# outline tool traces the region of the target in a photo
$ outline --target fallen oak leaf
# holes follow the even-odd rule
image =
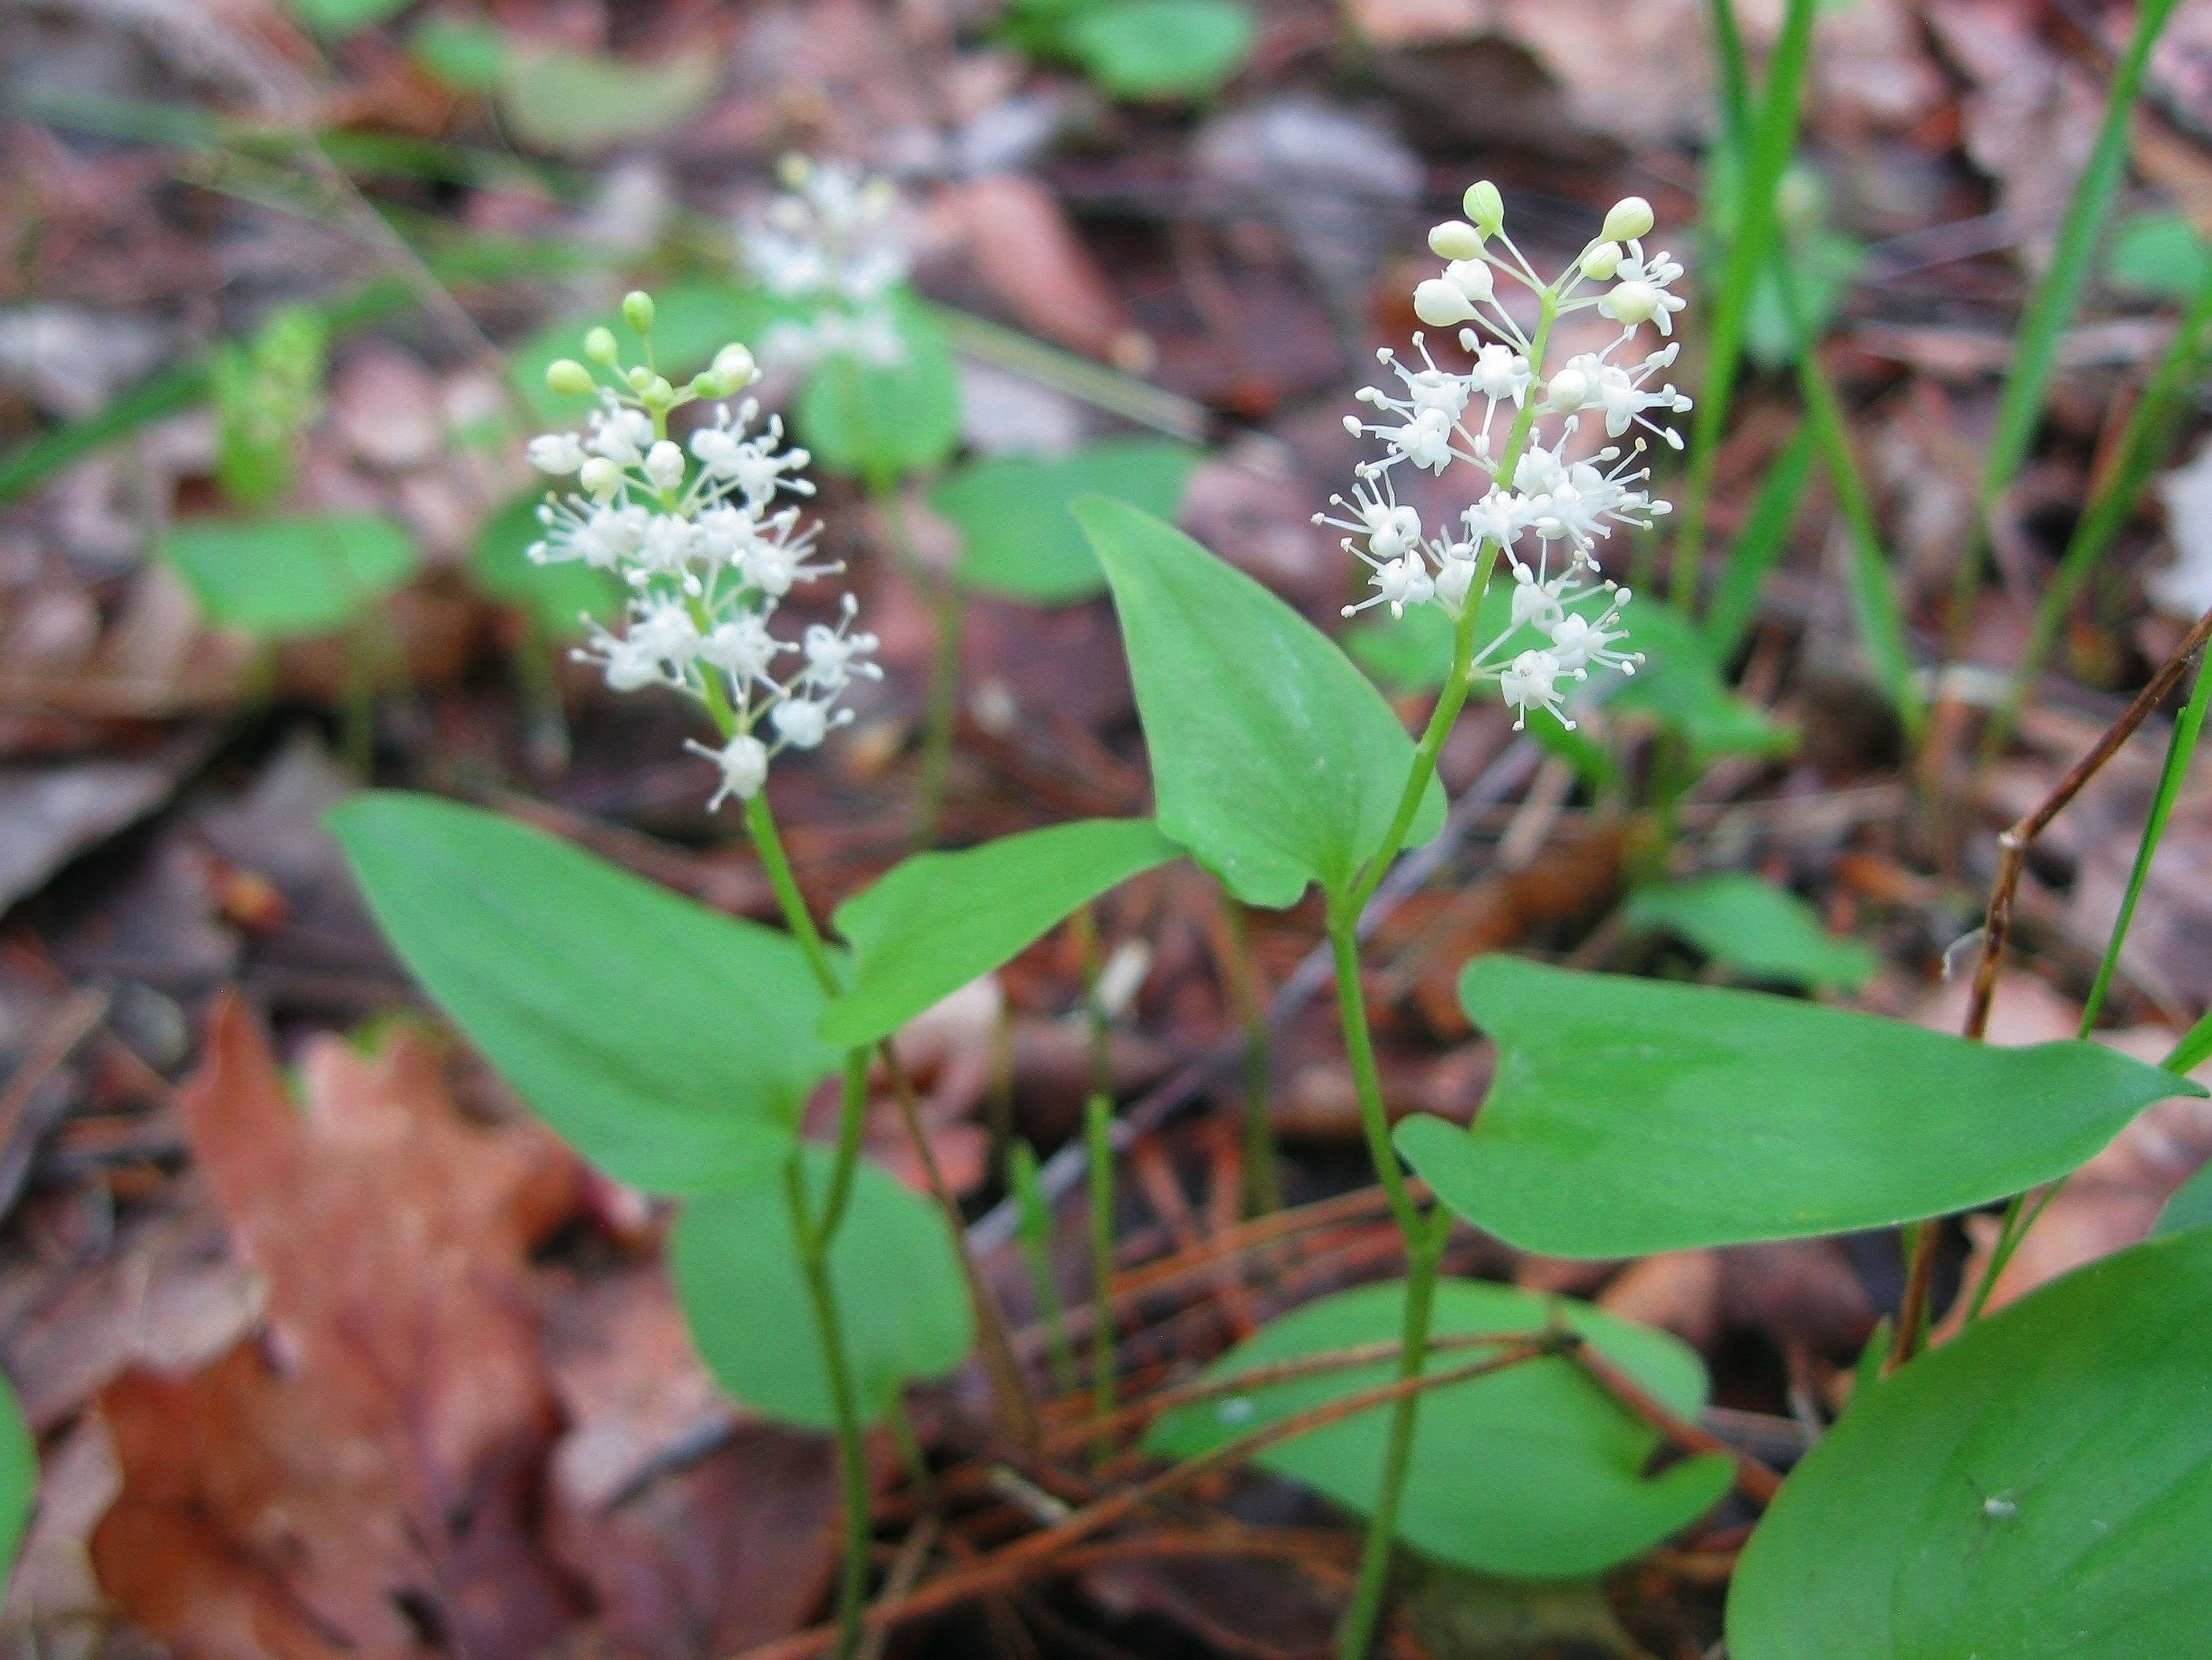
[[[259,1341],[241,1344],[210,1369],[185,1378],[131,1371],[100,1395],[122,1475],[121,1493],[92,1536],[92,1557],[104,1589],[129,1614],[181,1654],[211,1660],[465,1652],[479,1660],[544,1652],[574,1614],[568,1585],[534,1535],[535,1493],[559,1415],[544,1369],[528,1251],[574,1207],[579,1170],[572,1157],[534,1126],[479,1131],[455,1116],[436,1055],[404,1029],[372,1058],[327,1037],[311,1045],[301,1073],[304,1107],[295,1107],[262,1034],[233,997],[213,1012],[204,1063],[178,1096],[189,1143],[245,1259],[269,1280],[268,1316]]]

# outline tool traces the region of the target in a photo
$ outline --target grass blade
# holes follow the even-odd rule
[[[1755,119],[1744,122],[1735,228],[1709,315],[1705,374],[1691,441],[1688,477],[1676,541],[1669,596],[1684,611],[1693,609],[1714,468],[1741,356],[1742,337],[1754,287],[1768,265],[1776,239],[1778,186],[1795,149],[1816,0],[1789,0],[1782,31],[1770,64],[1765,92]],[[1724,58],[1730,40],[1741,57],[1729,0],[1715,0],[1715,21]],[[1729,90],[1747,98],[1740,76]]]
[[[2054,579],[2039,603],[2029,637],[2012,672],[2004,699],[1983,739],[1984,757],[1995,754],[2009,734],[2068,612],[2085,582],[2132,514],[2152,475],[2166,455],[2204,362],[2204,335],[2212,324],[2212,283],[2208,283],[2194,300],[2128,419],[2112,462],[2075,527]]]
[[[1732,657],[1748,631],[1766,581],[1785,551],[1791,530],[1811,478],[1819,438],[1811,423],[1804,423],[1770,465],[1743,524],[1729,548],[1724,569],[1702,628],[1717,660],[1724,663]]]
[[[1978,492],[1978,529],[1961,559],[1954,585],[1952,632],[1957,637],[1980,572],[1990,514],[2013,482],[2042,417],[2065,329],[2076,308],[2125,166],[2129,122],[2154,43],[2173,9],[2175,0],[2142,0],[2129,47],[2113,72],[2098,140],[2069,201],[2049,265],[2035,288],[2016,335],[2012,365],[2005,380]]]

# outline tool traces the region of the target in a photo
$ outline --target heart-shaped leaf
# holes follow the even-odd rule
[[[963,852],[915,854],[836,909],[835,929],[854,948],[854,970],[848,992],[830,1004],[820,1022],[825,1041],[852,1048],[889,1036],[905,1021],[975,978],[1002,965],[1075,909],[1129,877],[1176,858],[1180,851],[1149,819],[1079,821],[1009,836]]]
[[[786,1165],[759,1171],[739,1186],[686,1202],[669,1237],[668,1257],[677,1294],[701,1356],[720,1384],[741,1404],[786,1422],[824,1430],[834,1422],[825,1371],[797,1245],[791,1202],[793,1172]],[[972,1344],[972,1315],[942,1213],[865,1158],[855,1168],[848,1206],[830,1252],[830,1266],[853,1384],[864,1417],[873,1421],[905,1383],[945,1377],[962,1362]],[[808,1145],[801,1154],[810,1208],[819,1209],[834,1158],[827,1150]]]
[[[1733,1466],[1726,1457],[1696,1457],[1645,1477],[1658,1434],[1620,1406],[1570,1359],[1545,1357],[1424,1397],[1397,1530],[1405,1542],[1445,1562],[1504,1577],[1562,1579],[1601,1572],[1648,1548],[1709,1508],[1731,1482]],[[1534,1334],[1558,1323],[1577,1330],[1671,1410],[1692,1416],[1705,1404],[1705,1375],[1697,1355],[1672,1336],[1615,1319],[1585,1304],[1474,1280],[1444,1280],[1437,1286],[1433,1326],[1437,1335]],[[1278,1319],[1211,1366],[1209,1377],[1399,1338],[1403,1283],[1369,1286],[1321,1299]],[[1174,1458],[1190,1458],[1265,1424],[1392,1379],[1395,1361],[1316,1376],[1186,1408],[1164,1418],[1150,1436],[1151,1450]],[[1262,1453],[1257,1462],[1363,1515],[1372,1511],[1391,1412],[1382,1407],[1297,1437]],[[1431,1373],[1480,1358],[1461,1350],[1427,1358]]]
[[[907,289],[891,297],[890,312],[905,353],[900,362],[886,366],[862,362],[848,354],[833,354],[814,368],[802,390],[794,414],[798,432],[822,470],[860,477],[878,489],[944,463],[958,442],[961,390],[949,337],[925,303]]]
[[[2108,1049],[2074,1041],[2000,1049],[1881,1018],[1765,994],[1567,971],[1497,956],[1470,963],[1460,982],[1462,1006],[1499,1049],[1493,1085],[1470,1130],[1429,1116],[1406,1119],[1395,1132],[1396,1146],[1455,1213],[1520,1248],[1565,1257],[1601,1257],[1877,1228],[1972,1207],[2057,1178],[2091,1157],[2145,1105],[2202,1088]]]
[[[2205,1381],[2212,1376],[2212,1230],[2197,1230],[2125,1250],[2056,1280],[1940,1347],[1857,1401],[1791,1475],[1743,1554],[1729,1597],[1728,1644],[1734,1660],[2164,1660],[2205,1652],[2212,1628],[2212,1426]]]
[[[650,63],[548,47],[509,46],[497,88],[500,107],[513,134],[525,143],[560,155],[592,155],[618,143],[664,133],[688,119],[713,94],[720,69],[720,55],[702,45]]]
[[[1109,95],[1129,99],[1195,98],[1212,92],[1237,72],[1249,56],[1255,27],[1250,12],[1236,0],[1107,0],[1104,3],[1078,11],[1060,32],[1060,44]]]
[[[1078,496],[1093,493],[1119,499],[1167,521],[1176,519],[1199,453],[1182,444],[1158,439],[1127,438],[1098,441],[1062,457],[1013,456],[981,461],[947,477],[930,493],[931,507],[958,526],[963,546],[954,574],[962,583],[986,592],[1047,605],[1068,604],[1104,592],[1105,575],[1068,505]]]
[[[1216,874],[1246,903],[1281,909],[1297,902],[1310,881],[1340,892],[1382,842],[1413,768],[1413,745],[1382,696],[1335,645],[1281,599],[1171,526],[1124,503],[1089,496],[1073,508],[1108,575],[1120,618],[1149,750],[1161,829]],[[1443,793],[1432,780],[1407,844],[1431,837],[1443,821]]]
[[[824,1002],[798,945],[784,933],[710,911],[573,847],[499,816],[428,796],[379,792],[354,798],[329,817],[379,922],[404,964],[474,1044],[558,1134],[609,1175],[653,1193],[690,1194],[722,1188],[788,1152],[804,1099],[840,1055],[813,1036]]]
[[[317,635],[341,629],[414,574],[420,562],[414,541],[401,526],[373,514],[336,514],[235,520],[202,518],[180,521],[161,539],[161,555],[179,575],[209,621],[264,639],[279,640]]]
[[[1648,887],[1634,894],[1623,909],[1623,921],[1632,930],[1667,932],[1686,940],[1705,956],[1744,978],[1814,988],[1857,989],[1872,975],[1877,962],[1869,946],[1829,934],[1807,902],[1781,887],[1743,873],[1723,873],[1695,879]]]

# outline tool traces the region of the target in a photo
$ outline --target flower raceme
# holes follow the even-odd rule
[[[556,392],[599,396],[586,433],[550,432],[530,441],[528,458],[541,472],[576,481],[578,489],[550,494],[538,513],[547,535],[528,550],[537,563],[580,561],[623,577],[632,593],[613,627],[586,617],[590,641],[575,655],[599,666],[615,690],[664,687],[693,697],[713,715],[723,738],[718,748],[687,742],[721,772],[709,806],[759,792],[773,757],[788,749],[812,749],[853,715],[838,703],[854,678],[880,678],[874,635],[854,629],[858,602],[845,593],[836,626],[812,623],[793,640],[773,631],[779,605],[796,587],[842,573],[843,566],[815,557],[819,525],[805,524],[795,500],[812,495],[805,449],[784,447],[781,423],[749,398],[733,407],[726,401],[760,377],[750,354],[741,344],[725,346],[710,366],[679,389],[649,365],[653,301],[641,291],[624,299],[623,317],[647,344],[647,365],[623,368],[611,331],[595,328],[585,339],[585,362],[563,358],[549,368],[547,380]],[[710,418],[690,433],[689,454],[668,434],[671,412],[702,399],[715,404]]]
[[[849,357],[866,368],[884,368],[902,362],[907,350],[888,301],[909,271],[909,253],[898,228],[898,199],[889,181],[866,177],[846,164],[792,155],[779,168],[787,190],[738,228],[738,263],[761,286],[806,314],[778,321],[762,336],[762,357],[773,368],[811,368],[830,357]]]
[[[1645,324],[1668,337],[1684,301],[1671,290],[1683,269],[1664,252],[1645,252],[1652,211],[1640,198],[1627,198],[1612,209],[1599,235],[1554,279],[1544,281],[1505,233],[1499,192],[1486,180],[1467,192],[1467,218],[1435,226],[1428,241],[1444,269],[1414,289],[1413,310],[1429,328],[1452,330],[1472,362],[1464,371],[1439,367],[1417,331],[1418,368],[1386,347],[1377,356],[1397,385],[1365,387],[1356,396],[1373,417],[1346,416],[1347,430],[1381,441],[1383,455],[1358,465],[1352,498],[1335,496],[1316,520],[1348,532],[1342,545],[1368,565],[1373,593],[1344,612],[1433,604],[1460,622],[1503,556],[1515,582],[1510,627],[1474,650],[1465,667],[1469,681],[1495,680],[1520,729],[1530,710],[1545,710],[1566,725],[1565,695],[1595,668],[1633,672],[1641,655],[1617,648],[1629,592],[1601,576],[1600,546],[1618,525],[1645,528],[1669,506],[1650,494],[1644,432],[1680,450],[1680,436],[1660,423],[1692,407],[1670,382],[1652,388],[1677,356],[1674,342],[1637,358],[1631,348]],[[1481,476],[1480,494],[1437,534],[1397,495],[1394,473],[1405,465],[1437,475],[1464,466]],[[1547,365],[1545,349],[1555,319],[1587,309],[1620,324],[1620,334],[1603,349]],[[1540,320],[1532,337],[1498,298],[1500,283],[1517,284],[1536,296]],[[1547,642],[1504,658],[1505,643],[1532,626]],[[1575,443],[1585,423],[1601,424],[1606,444],[1591,450]]]

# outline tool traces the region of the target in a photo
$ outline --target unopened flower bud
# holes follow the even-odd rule
[[[1632,196],[1620,200],[1608,211],[1601,233],[1602,239],[1611,241],[1625,241],[1642,237],[1651,230],[1655,222],[1653,211],[1649,203],[1643,198]]]
[[[1479,304],[1491,301],[1494,295],[1494,277],[1491,267],[1480,259],[1462,259],[1454,261],[1446,268],[1445,277],[1473,302]]]
[[[1648,282],[1632,281],[1620,283],[1611,290],[1607,297],[1607,311],[1626,327],[1632,327],[1650,320],[1659,309],[1660,297],[1658,290]]]
[[[758,373],[753,355],[743,344],[732,343],[723,347],[716,355],[713,363],[713,370],[734,389],[750,383]]]
[[[681,449],[672,441],[664,439],[654,443],[644,459],[643,469],[649,482],[658,489],[669,490],[681,483],[684,474],[684,464]]]
[[[1426,325],[1445,329],[1472,319],[1478,313],[1466,294],[1457,284],[1443,278],[1431,278],[1419,284],[1413,296],[1413,308],[1418,318]]]
[[[595,383],[590,372],[583,364],[573,359],[563,358],[549,364],[545,373],[546,384],[552,392],[567,395],[588,395],[595,390]]]
[[[1596,281],[1610,281],[1617,271],[1623,257],[1623,251],[1618,242],[1607,240],[1599,242],[1586,251],[1581,262],[1582,270],[1586,276]]]
[[[1465,260],[1479,258],[1484,250],[1483,234],[1471,224],[1455,220],[1438,223],[1429,232],[1428,244],[1432,252],[1446,260]]]
[[[653,374],[640,390],[640,397],[648,406],[665,409],[673,404],[675,398],[674,389],[671,382],[663,376]]]
[[[595,326],[586,334],[583,347],[585,356],[591,360],[609,367],[614,366],[617,360],[617,346],[612,331],[605,326]]]
[[[649,333],[654,321],[655,307],[650,295],[642,290],[633,290],[625,295],[622,302],[622,314],[632,330],[641,336]]]
[[[641,393],[656,378],[654,372],[647,366],[633,366],[626,374],[624,379],[633,392]]]
[[[594,457],[585,462],[580,472],[580,482],[586,491],[593,497],[608,497],[617,493],[623,485],[623,471],[619,465],[606,458]]]
[[[1462,204],[1474,226],[1485,235],[1496,235],[1502,227],[1504,210],[1501,194],[1494,184],[1486,179],[1471,185],[1465,194]]]

